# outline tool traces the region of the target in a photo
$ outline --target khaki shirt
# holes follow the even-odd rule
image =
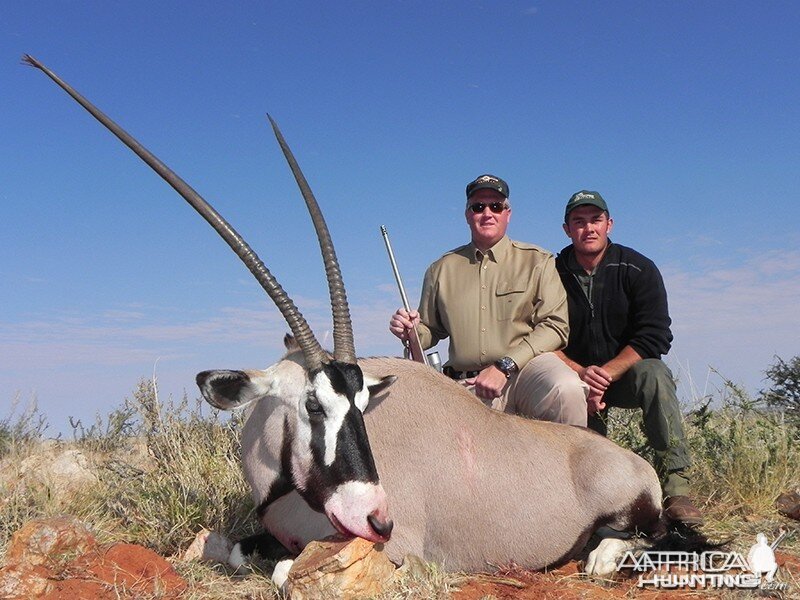
[[[511,357],[521,370],[534,356],[566,347],[569,331],[566,293],[556,270],[553,255],[535,245],[514,241],[505,236],[484,254],[471,243],[448,252],[428,268],[425,275],[419,310],[421,320],[418,331],[423,347],[428,348],[445,338],[450,337],[448,365],[462,371],[482,369],[505,355]]]

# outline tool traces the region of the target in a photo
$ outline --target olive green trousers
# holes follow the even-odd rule
[[[602,435],[607,435],[607,408],[642,409],[645,436],[655,455],[655,467],[661,480],[664,496],[689,495],[689,482],[685,470],[691,465],[674,378],[670,370],[661,359],[645,359],[636,363],[617,381],[610,385],[604,396],[606,409],[588,419],[588,426]]]

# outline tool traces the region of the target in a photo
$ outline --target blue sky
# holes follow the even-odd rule
[[[19,401],[36,400],[56,431],[67,430],[68,414],[88,422],[130,395],[139,378],[157,376],[162,397],[197,396],[193,375],[201,369],[263,367],[280,357],[285,324],[265,294],[229,249],[179,196],[41,73],[19,64],[23,52],[37,57],[123,126],[206,197],[247,239],[295,300],[322,339],[331,325],[322,268],[304,204],[266,124],[267,111],[278,121],[326,214],[342,265],[353,314],[359,355],[398,353],[386,323],[399,301],[378,226],[386,224],[413,304],[426,266],[441,253],[468,240],[462,212],[464,185],[478,174],[491,171],[509,181],[513,208],[510,236],[557,251],[568,242],[560,227],[567,197],[581,188],[601,191],[615,216],[614,241],[634,247],[657,261],[667,282],[675,341],[668,358],[687,400],[718,389],[721,374],[753,392],[765,385],[763,372],[776,356],[797,356],[800,318],[795,307],[800,290],[800,208],[795,196],[800,188],[800,56],[795,41],[800,14],[797,2],[506,2],[14,2],[0,6],[0,238],[0,419]]]

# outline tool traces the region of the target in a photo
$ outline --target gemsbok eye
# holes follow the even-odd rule
[[[325,412],[322,406],[316,398],[312,397],[307,399],[305,404],[307,412],[311,416],[324,416]]]

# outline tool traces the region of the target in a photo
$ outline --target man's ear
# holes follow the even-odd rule
[[[562,226],[563,230],[567,236],[571,238],[568,224],[567,223],[563,223]]]

